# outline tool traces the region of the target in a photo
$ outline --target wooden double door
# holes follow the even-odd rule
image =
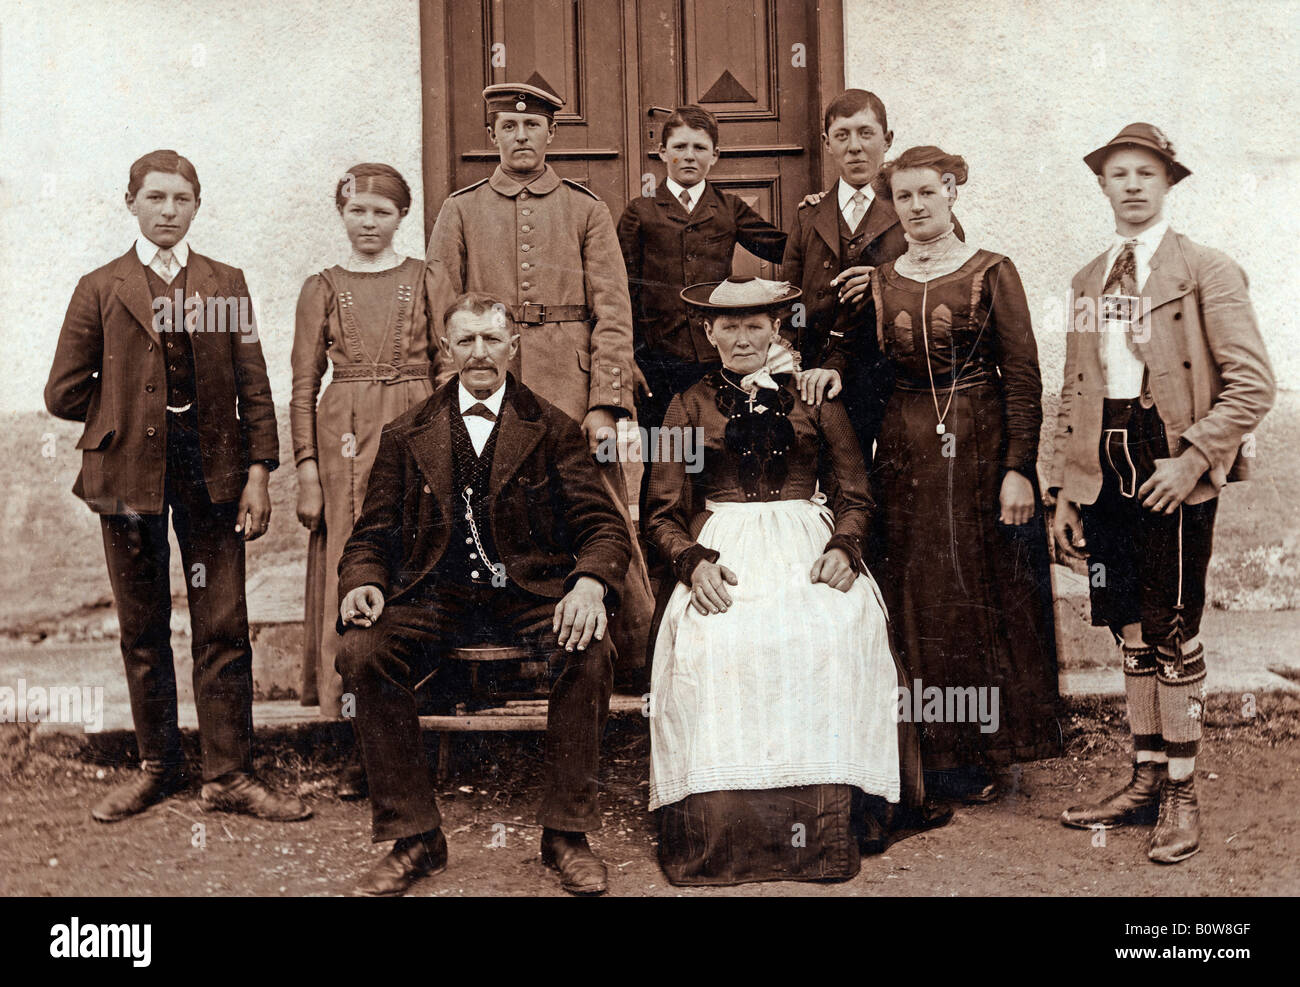
[[[425,159],[426,233],[447,193],[488,176],[497,164],[496,148],[488,141],[481,89],[494,82],[529,82],[549,89],[566,100],[547,159],[562,176],[585,184],[607,203],[616,221],[630,196],[650,194],[666,173],[657,156],[666,114],[679,104],[698,103],[719,118],[721,158],[709,176],[718,186],[741,197],[777,225],[787,229],[804,194],[824,187],[820,117],[823,105],[843,88],[842,13],[839,3],[815,3],[808,0],[423,0],[421,10]],[[738,248],[736,273],[775,273],[771,267]]]

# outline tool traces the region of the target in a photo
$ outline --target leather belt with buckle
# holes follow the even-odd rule
[[[583,322],[592,320],[590,310],[586,305],[546,305],[539,303],[528,302],[514,307],[512,314],[516,324],[537,325],[560,322]]]
[[[333,369],[332,381],[359,380],[394,382],[400,380],[427,378],[430,364],[426,363],[415,363],[398,365],[386,364],[336,364]]]

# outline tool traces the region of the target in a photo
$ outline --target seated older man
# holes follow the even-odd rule
[[[585,833],[600,828],[597,793],[599,743],[613,683],[606,610],[615,603],[632,551],[626,527],[604,492],[577,423],[517,382],[507,371],[520,341],[503,304],[472,292],[455,299],[445,314],[444,347],[459,376],[384,429],[362,512],[342,556],[339,579],[341,648],[336,662],[346,690],[356,696],[356,723],[370,788],[375,842],[395,840],[391,852],[359,883],[359,894],[400,895],[417,879],[446,869],[447,847],[421,741],[413,684],[425,677],[448,650],[481,637],[484,630],[552,652],[551,666],[561,670],[551,689],[545,760],[546,786],[540,812],[543,860],[559,871],[563,887],[573,893],[600,893],[606,889],[606,869],[587,844]]]

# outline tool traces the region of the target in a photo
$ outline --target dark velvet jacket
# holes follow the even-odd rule
[[[840,222],[837,182],[816,206],[798,208],[787,243],[782,265],[782,277],[803,290],[802,301],[806,308],[802,326],[788,325],[782,332],[803,357],[805,370],[821,365],[834,330],[843,318],[838,301],[838,288],[830,285],[832,279],[847,268],[860,265],[876,266],[905,252],[906,244],[898,218],[891,204],[878,197],[873,199],[862,222],[863,235],[861,251],[857,256],[841,257]]]
[[[802,303],[806,306],[802,326],[786,325],[781,332],[802,356],[804,369],[825,367],[838,370],[843,382],[845,404],[865,453],[869,457],[892,385],[891,369],[880,354],[876,339],[870,295],[864,296],[857,304],[841,305],[838,301],[839,288],[829,282],[844,270],[856,266],[877,267],[906,253],[907,243],[902,226],[892,204],[879,196],[873,199],[862,222],[863,235],[857,255],[841,257],[838,181],[815,206],[799,208],[788,240],[782,268],[782,277],[802,289]],[[964,230],[954,217],[954,227],[959,238],[964,240]],[[853,332],[863,322],[872,327],[867,331]],[[855,337],[848,341],[843,338],[847,333]]]
[[[509,580],[530,593],[557,600],[584,574],[601,580],[607,588],[606,606],[615,608],[632,553],[628,529],[607,494],[576,422],[509,376],[500,414],[488,493],[490,531]],[[426,587],[449,544],[454,515],[465,510],[452,481],[451,414],[456,413],[457,379],[453,379],[423,402],[384,426],[361,514],[344,549],[339,568],[339,603],[355,587],[377,585],[388,603]]]

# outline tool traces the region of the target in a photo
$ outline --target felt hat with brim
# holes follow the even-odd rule
[[[758,312],[775,312],[787,307],[802,296],[801,290],[787,282],[751,278],[730,278],[720,282],[705,282],[686,287],[680,293],[680,297],[691,307],[704,313],[721,313],[740,314]]]
[[[1172,144],[1160,129],[1147,123],[1134,123],[1127,126],[1106,144],[1084,156],[1083,160],[1095,174],[1101,175],[1106,159],[1115,149],[1127,146],[1142,148],[1156,154],[1168,165],[1170,172],[1170,185],[1176,184],[1191,174],[1190,170],[1176,160],[1176,153]]]
[[[553,118],[555,113],[564,106],[564,101],[558,96],[546,90],[532,85],[519,83],[500,83],[487,86],[482,93],[488,112],[514,112],[544,115],[548,118]]]

